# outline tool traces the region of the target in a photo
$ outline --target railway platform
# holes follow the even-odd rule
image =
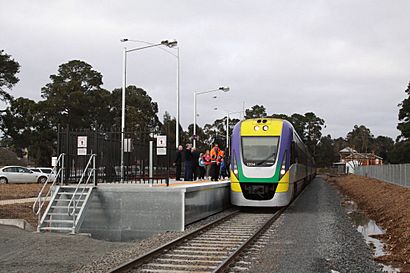
[[[116,183],[100,184],[93,191],[89,203],[84,214],[84,220],[79,230],[80,233],[89,233],[93,238],[111,241],[126,241],[146,238],[157,233],[167,231],[183,231],[185,226],[192,223],[224,210],[230,206],[229,193],[229,181],[210,182],[206,181],[179,181],[171,180],[168,187],[163,184],[126,184]]]

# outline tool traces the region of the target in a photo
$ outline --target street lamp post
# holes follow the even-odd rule
[[[228,87],[219,87],[218,89],[208,90],[209,91],[194,92],[194,112],[193,137],[193,147],[197,148],[196,147],[196,132],[197,114],[197,95],[220,91],[226,92],[230,91],[230,88]]]
[[[126,73],[127,57],[127,53],[153,47],[161,46],[163,45],[169,47],[173,47],[177,45],[177,41],[173,40],[175,41],[164,40],[159,43],[155,44],[150,44],[146,46],[128,49],[124,46],[123,53],[123,77],[122,88],[121,119],[121,182],[124,182],[124,154],[125,122],[125,113],[126,79]],[[130,40],[128,39],[122,39],[119,41],[124,42],[126,42]]]
[[[179,144],[179,139],[180,139],[179,135],[180,133],[179,129],[180,119],[180,54],[179,47],[175,47],[176,51],[176,54],[163,48],[159,48],[165,51],[167,53],[173,56],[177,59],[177,64],[176,85],[176,102],[177,102],[176,119],[175,131],[176,139],[176,148],[178,148]],[[148,41],[136,40],[126,40],[128,41],[137,42],[149,45],[154,45],[154,43],[146,42]]]

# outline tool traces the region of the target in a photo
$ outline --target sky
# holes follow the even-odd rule
[[[241,111],[244,102],[247,109],[256,104],[266,106],[268,114],[279,113],[287,114],[313,112],[326,121],[326,127],[322,133],[337,137],[345,137],[355,124],[368,126],[375,136],[384,135],[394,138],[400,133],[397,129],[399,104],[406,96],[405,92],[410,79],[410,1],[404,0],[387,1],[375,0],[312,0],[198,1],[145,0],[131,1],[54,1],[49,0],[35,1],[24,0],[14,1],[0,1],[0,48],[20,63],[19,83],[9,92],[16,97],[26,97],[37,100],[41,99],[41,88],[50,82],[49,76],[56,73],[59,65],[75,59],[87,62],[103,75],[104,88],[111,90],[122,85],[122,51],[124,46],[131,48],[144,45],[137,42],[120,43],[120,39],[125,38],[156,43],[166,39],[176,39],[180,50],[181,108],[181,124],[185,129],[193,120],[193,93],[215,89],[221,86],[230,86],[230,93],[217,92],[198,96],[198,123],[202,126],[224,116],[226,112]],[[127,84],[143,87],[158,104],[161,118],[166,110],[174,117],[176,112],[176,81],[177,59],[158,47],[128,53]]]

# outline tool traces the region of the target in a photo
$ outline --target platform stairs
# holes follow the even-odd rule
[[[96,185],[95,166],[95,154],[91,155],[78,183],[69,185],[64,185],[64,162],[65,154],[61,154],[57,159],[57,163],[53,171],[56,175],[52,181],[48,179],[44,184],[33,206],[33,211],[38,217],[38,221],[37,232],[48,231],[70,233],[74,234],[77,233],[84,219],[84,213],[88,205],[92,192]]]

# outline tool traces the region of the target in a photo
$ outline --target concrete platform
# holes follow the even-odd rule
[[[85,218],[80,228],[80,233],[90,233],[93,238],[114,241],[126,241],[146,238],[159,232],[170,231],[182,231],[189,224],[226,209],[230,206],[229,181],[217,182],[178,182],[172,181],[168,187],[162,185],[118,184],[100,184],[94,189],[88,206],[85,212]]]

